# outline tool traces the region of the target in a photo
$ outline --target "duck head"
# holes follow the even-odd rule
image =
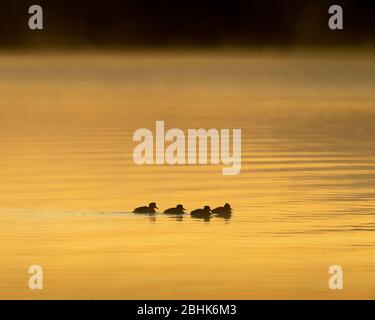
[[[186,210],[183,206],[182,204],[178,204],[176,207],[177,209],[182,210]]]
[[[231,211],[232,211],[232,209],[229,203],[226,203],[224,206],[225,209]]]
[[[211,213],[211,211],[210,207],[206,205],[206,207],[205,205],[203,209],[206,213],[207,212]]]
[[[158,207],[157,207],[155,202],[153,202],[149,204],[149,208],[154,209],[158,209]]]

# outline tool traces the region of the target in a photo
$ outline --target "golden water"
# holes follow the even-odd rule
[[[375,60],[373,55],[301,54],[194,53],[190,54],[115,53],[111,54],[38,55],[34,54],[0,55],[0,298],[162,298],[176,299],[207,298],[375,298]],[[164,120],[167,128],[242,128],[242,172],[237,176],[222,176],[222,166],[136,166],[132,159],[133,148],[132,133],[139,128],[154,129],[156,120]],[[134,207],[156,201],[161,210],[182,203],[189,211],[206,204],[214,207],[229,202],[235,210],[232,219],[193,220],[188,214],[180,219],[163,216],[136,216],[129,213]],[[35,264],[42,265],[44,272],[44,289],[36,292],[28,289],[28,267]],[[337,264],[344,268],[344,290],[334,292],[328,288],[328,267]]]

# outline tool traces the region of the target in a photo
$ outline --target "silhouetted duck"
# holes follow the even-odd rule
[[[201,218],[209,218],[211,214],[211,210],[209,206],[206,206],[202,209],[197,209],[192,211],[191,214],[192,217]]]
[[[170,208],[165,210],[164,213],[167,214],[182,214],[186,213],[183,211],[186,210],[183,206],[184,205],[179,204],[174,208]]]
[[[154,213],[156,212],[155,209],[158,209],[155,202],[151,202],[147,208],[147,206],[139,207],[135,209],[134,209],[133,213]]]
[[[230,215],[232,213],[232,209],[229,203],[227,203],[222,207],[218,207],[212,210],[212,213],[219,215]]]

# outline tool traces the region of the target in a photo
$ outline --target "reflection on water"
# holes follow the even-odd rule
[[[371,54],[359,56],[248,55],[244,54],[192,55],[119,54],[115,55],[29,56],[0,56],[0,139],[2,151],[0,159],[0,269],[0,297],[31,298],[35,297],[108,298],[331,298],[375,298],[374,256],[375,197],[375,61]],[[242,170],[239,176],[223,176],[217,166],[135,166],[132,160],[132,133],[139,128],[153,128],[156,120],[164,120],[167,128],[242,128]],[[205,204],[215,208],[229,201],[235,209],[232,217],[213,215],[209,221],[183,216],[129,214],[131,209],[154,198],[161,211],[182,202],[188,212]],[[41,264],[45,271],[45,291],[35,294],[27,289],[27,268],[32,264]],[[334,264],[342,265],[345,273],[345,291],[338,293],[327,290],[328,267]]]
[[[167,217],[176,221],[184,221],[184,216],[182,215],[170,215]]]
[[[227,214],[223,213],[221,214],[216,214],[215,217],[220,218],[227,220],[230,220],[232,218],[232,214],[230,213]]]

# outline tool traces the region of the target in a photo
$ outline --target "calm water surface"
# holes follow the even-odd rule
[[[0,54],[0,298],[261,298],[375,298],[375,55],[295,54],[173,54],[129,53],[125,54],[68,55]],[[132,159],[133,148],[132,133],[139,128],[154,129],[156,120],[164,120],[167,128],[242,128],[242,172],[237,176],[222,176],[222,166],[135,166]],[[213,207],[229,202],[235,210],[232,219],[195,220],[188,215],[181,218],[162,216],[137,216],[130,213],[133,208],[155,200],[161,210],[182,202],[189,211],[208,203]],[[44,290],[34,293],[27,288],[28,266],[39,263],[44,269]],[[328,289],[328,266],[338,264],[344,267],[344,291],[335,292]]]

